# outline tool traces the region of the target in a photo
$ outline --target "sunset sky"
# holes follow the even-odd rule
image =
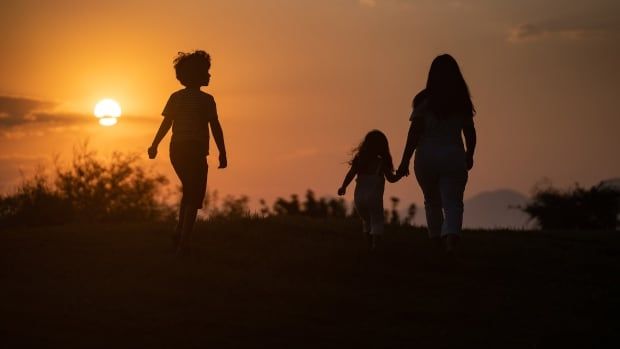
[[[229,169],[216,171],[217,152],[213,146],[208,187],[224,194],[247,194],[256,201],[313,189],[320,195],[335,195],[345,173],[349,152],[370,129],[377,128],[387,133],[393,157],[399,161],[406,136],[412,97],[424,86],[431,61],[437,54],[450,53],[456,58],[469,85],[478,114],[475,118],[479,142],[465,198],[484,191],[508,188],[527,194],[535,183],[545,177],[561,187],[577,182],[588,186],[620,175],[620,116],[618,105],[620,88],[620,1],[614,0],[504,0],[440,1],[422,0],[343,0],[255,1],[245,0],[199,1],[54,1],[4,0],[0,6],[1,51],[0,74],[0,192],[10,192],[20,180],[20,169],[29,174],[37,164],[49,166],[55,154],[68,161],[72,147],[86,140],[104,156],[112,151],[141,152],[145,161],[175,181],[168,158],[169,134],[162,144],[157,161],[148,162],[146,152],[161,120],[161,112],[169,95],[179,88],[171,63],[177,52],[203,48],[212,55],[211,86],[202,89],[215,97],[228,148]],[[124,110],[117,126],[101,127],[92,113],[96,102],[106,97],[116,99]],[[387,188],[386,197],[397,195],[406,202],[422,203],[422,196],[413,175]]]

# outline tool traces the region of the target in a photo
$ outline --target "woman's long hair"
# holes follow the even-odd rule
[[[353,157],[349,162],[351,165],[356,162],[359,166],[363,167],[368,164],[373,160],[379,157],[385,161],[384,163],[390,171],[394,171],[393,161],[389,149],[388,140],[384,133],[378,130],[371,130],[365,137],[358,147],[353,150]]]
[[[419,93],[414,100],[414,108],[419,101],[425,97],[428,99],[429,107],[433,111],[440,117],[448,117],[455,114],[459,114],[469,116],[475,115],[475,109],[472,102],[468,87],[464,79],[457,62],[453,57],[448,54],[444,54],[435,58],[431,65],[427,80],[426,89]]]

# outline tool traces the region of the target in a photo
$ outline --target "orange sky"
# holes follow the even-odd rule
[[[73,146],[87,139],[104,155],[116,150],[145,152],[161,119],[160,112],[170,93],[179,88],[170,62],[179,50],[206,49],[213,57],[211,86],[204,89],[216,98],[229,152],[230,169],[209,172],[209,186],[223,194],[244,194],[269,200],[312,188],[320,194],[334,195],[345,173],[349,150],[371,129],[378,128],[387,133],[394,158],[399,159],[406,136],[411,99],[424,85],[430,63],[437,54],[450,53],[458,59],[475,101],[479,146],[465,197],[489,190],[508,188],[526,193],[545,176],[561,187],[578,182],[589,186],[603,179],[620,176],[618,156],[620,123],[617,109],[620,51],[620,4],[616,1],[491,1],[370,0],[258,1],[6,1],[0,5],[1,50],[0,77],[0,190],[6,192],[19,180],[19,168],[28,172],[37,163],[48,163],[55,153],[67,160]],[[118,125],[108,128],[100,127],[91,112],[97,100],[107,97],[118,99],[125,112]],[[386,198],[393,195],[422,204],[421,194],[413,176],[387,188]],[[158,170],[172,176],[167,157],[167,137],[155,165]],[[38,121],[27,121],[41,111]],[[23,98],[17,107],[15,97]]]

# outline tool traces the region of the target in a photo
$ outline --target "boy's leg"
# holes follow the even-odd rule
[[[186,204],[182,201],[181,200],[179,211],[178,220],[173,239],[174,239],[175,247],[179,243],[183,228],[183,225],[185,213],[186,209],[185,210]]]
[[[177,250],[177,254],[182,253],[191,245],[191,238],[193,227],[196,221],[197,213],[198,208],[192,205],[187,204],[185,205],[184,214],[182,220],[182,226],[180,239]]]

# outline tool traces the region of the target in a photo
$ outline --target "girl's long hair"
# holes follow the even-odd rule
[[[425,97],[428,99],[429,107],[433,111],[440,117],[449,117],[450,115],[459,114],[469,116],[474,116],[476,112],[472,102],[468,87],[464,79],[457,62],[453,57],[448,54],[443,54],[435,58],[431,65],[426,85],[426,89],[419,93],[414,100],[414,107],[419,101]]]
[[[357,163],[360,166],[364,166],[373,160],[379,157],[385,161],[385,164],[390,171],[394,171],[393,161],[389,149],[388,140],[384,133],[378,130],[372,130],[367,134],[362,142],[352,151],[353,157],[349,162],[349,164]]]

